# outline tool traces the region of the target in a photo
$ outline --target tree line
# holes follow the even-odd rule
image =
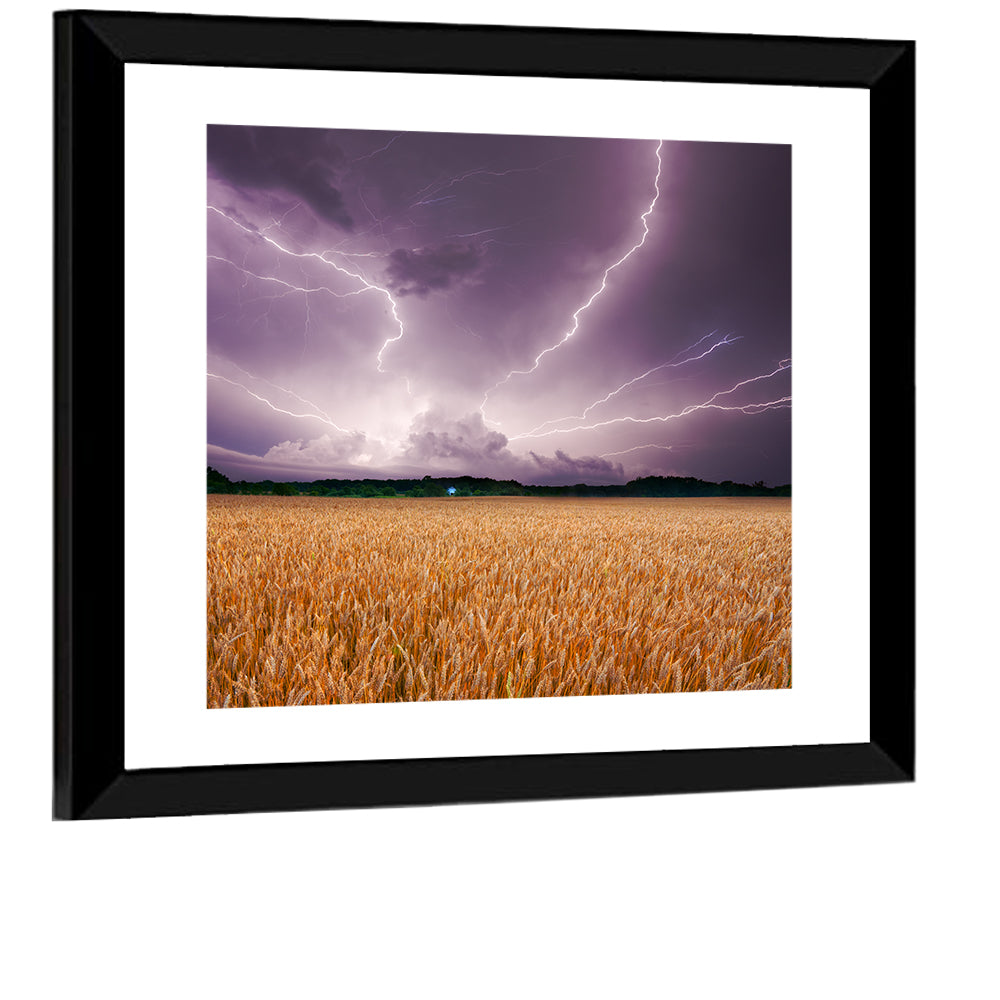
[[[249,482],[242,480],[234,482],[213,468],[207,467],[207,493],[218,494],[370,498],[521,496],[546,497],[696,497],[791,496],[791,484],[768,487],[761,480],[748,485],[727,480],[717,484],[690,477],[658,476],[641,477],[622,485],[590,485],[582,483],[564,486],[525,485],[513,480],[497,480],[487,477],[434,477],[427,475],[419,479],[331,479],[279,482],[268,480]]]

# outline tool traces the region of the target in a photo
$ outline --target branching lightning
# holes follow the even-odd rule
[[[487,390],[480,406],[480,411],[485,419],[485,408],[491,393],[505,384],[515,375],[527,375],[533,373],[538,367],[543,357],[551,353],[571,339],[579,327],[580,317],[606,289],[609,275],[619,267],[644,245],[650,231],[648,220],[655,207],[660,195],[660,178],[662,170],[662,159],[661,152],[663,141],[659,140],[656,147],[657,168],[654,181],[654,197],[640,217],[643,229],[642,236],[623,256],[606,268],[598,288],[572,315],[572,322],[569,328],[556,343],[539,353],[529,369],[511,371],[503,379]]]
[[[533,166],[512,168],[498,171],[485,168],[477,168],[451,178],[446,181],[440,180],[431,183],[416,193],[415,198],[420,199],[411,203],[408,208],[449,200],[452,196],[440,198],[422,198],[425,194],[436,195],[470,178],[478,176],[486,176],[496,178],[503,177],[514,174],[535,172],[540,170],[552,163],[567,159],[567,155],[553,158]]]
[[[707,356],[719,347],[733,343],[742,338],[738,337],[730,338],[728,334],[700,354],[680,361],[675,360],[681,356],[696,348],[717,331],[714,331],[701,339],[694,345],[678,353],[671,361],[657,366],[628,381],[600,399],[588,405],[581,414],[567,416],[546,421],[525,434],[531,436],[551,424],[559,423],[565,420],[585,420],[591,411],[654,373],[670,368],[677,368],[701,359]]]
[[[746,385],[772,378],[780,373],[791,369],[790,359],[782,360],[776,369],[768,373],[743,380],[727,389],[721,390],[702,403],[689,404],[677,413],[643,418],[624,416],[568,428],[558,428],[540,432],[526,433],[511,436],[510,440],[545,437],[555,434],[566,434],[584,430],[592,430],[622,423],[639,424],[662,423],[681,418],[697,411],[711,409],[741,412],[747,414],[755,414],[771,409],[787,408],[791,402],[791,396],[787,395],[776,399],[761,402],[727,406],[716,403],[719,398],[731,394]]]
[[[386,339],[377,354],[377,370],[381,373],[386,373],[383,367],[383,356],[388,347],[402,338],[406,331],[397,311],[397,302],[389,290],[366,279],[363,275],[347,269],[328,259],[326,254],[337,251],[325,251],[321,253],[308,251],[298,252],[285,247],[262,231],[250,228],[214,206],[208,205],[208,209],[216,213],[251,236],[263,240],[278,251],[291,257],[303,259],[313,259],[345,276],[360,282],[364,287],[356,291],[369,290],[379,292],[386,298],[395,323],[400,331],[397,335]]]
[[[309,287],[298,286],[277,277],[259,274],[239,265],[227,258],[209,254],[206,259],[228,264],[248,278],[253,278],[263,282],[271,282],[285,286],[289,291],[278,294],[280,298],[293,292],[308,293],[323,291],[337,298],[346,298],[363,294],[368,288],[362,288],[347,292],[337,292],[324,285]],[[255,301],[251,299],[243,302]]]
[[[339,425],[325,416],[321,416],[315,413],[297,413],[277,406],[266,398],[254,392],[243,384],[216,373],[207,372],[208,377],[222,381],[241,389],[250,396],[269,407],[274,412],[297,418],[316,420],[328,425],[341,433],[350,434],[350,430]],[[316,405],[311,403],[307,405]]]
[[[255,375],[228,359],[227,363],[231,365],[247,377],[255,381],[263,382],[272,388],[293,398],[306,405],[311,407],[323,418],[330,423],[334,424],[331,417],[320,407],[312,401],[303,397],[287,387],[281,386],[259,375]]]
[[[541,275],[550,275],[548,263],[561,253],[560,232],[547,233],[538,221],[545,216],[549,180],[539,188],[532,177],[493,186],[493,180],[540,171],[569,156],[558,156],[533,166],[508,167],[481,154],[475,169],[446,172],[457,165],[431,153],[426,160],[412,160],[423,171],[400,188],[411,157],[424,155],[420,142],[406,141],[407,158],[388,168],[403,148],[401,133],[375,138],[384,145],[329,169],[330,200],[319,202],[315,190],[297,182],[262,189],[263,199],[233,183],[237,201],[219,200],[211,173],[208,211],[223,218],[237,233],[217,225],[209,229],[211,298],[210,337],[216,336],[221,351],[234,335],[247,334],[247,349],[235,348],[238,359],[317,395],[330,411],[351,419],[351,393],[371,387],[380,394],[357,411],[373,414],[374,424],[359,415],[384,461],[421,455],[412,442],[426,437],[426,461],[438,468],[453,435],[462,462],[487,461],[487,451],[479,455],[480,440],[503,441],[489,453],[489,461],[530,463],[532,441],[594,431],[592,458],[615,459],[649,449],[667,453],[694,445],[669,441],[677,435],[668,431],[625,431],[626,426],[663,425],[706,410],[752,415],[790,408],[792,397],[784,382],[762,387],[791,369],[791,360],[758,354],[753,370],[765,372],[730,383],[748,370],[735,364],[746,351],[722,351],[744,338],[714,329],[664,362],[639,372],[640,365],[652,359],[641,339],[656,321],[666,328],[674,324],[669,311],[652,320],[656,297],[640,299],[647,275],[645,259],[657,253],[668,187],[664,175],[664,140],[633,144],[625,174],[637,168],[640,179],[620,203],[628,209],[599,224],[619,226],[611,252],[617,259],[592,258],[584,283],[565,290],[555,278],[546,277],[544,291],[560,311],[555,321],[527,346],[539,352],[530,360],[515,353],[507,363],[528,363],[528,368],[511,370],[484,391],[484,379],[471,374],[475,355],[484,359],[478,370],[496,379],[502,369],[494,366],[500,339],[513,321],[504,314],[504,295],[528,294],[518,282],[531,266]],[[515,394],[515,385],[502,392],[517,376],[529,377],[584,327],[576,346],[583,350],[610,348],[609,331],[597,328],[609,308],[622,323],[622,342],[616,375],[628,379],[599,398],[566,396],[565,380],[546,405],[548,387],[562,369],[562,361],[581,361],[576,347],[564,353],[522,388],[537,391],[531,401]],[[233,387],[274,413],[301,420],[312,420],[344,436],[365,434],[360,429],[341,426],[321,406],[289,389],[241,367],[222,354],[209,355],[208,379]],[[430,407],[415,376],[420,398],[414,397],[407,375],[386,368],[389,349],[407,336],[426,335],[428,358],[414,360],[415,368],[442,388],[442,398]],[[508,410],[516,397],[526,401],[514,429],[529,426],[548,412],[581,407],[580,412],[549,419],[513,435]],[[316,376],[297,375],[305,363],[321,357],[331,358],[330,381],[321,385]],[[604,196],[581,173],[580,184],[566,178],[566,189],[583,200]],[[681,397],[663,405],[664,393],[651,391],[653,386],[692,381]],[[340,301],[380,293],[386,306],[364,301],[350,307],[311,297],[319,294]],[[526,226],[524,237],[540,236],[536,243],[505,243],[504,231]],[[488,266],[460,258],[448,241],[463,241],[460,250],[488,258]],[[333,329],[344,337],[345,352],[332,355]],[[711,311],[722,316],[739,299],[721,299]],[[404,382],[410,399],[390,398],[398,379]],[[478,411],[489,431],[467,417],[482,392]],[[236,405],[224,389],[213,397],[213,405]],[[518,204],[521,217],[513,213],[497,216],[498,206]],[[706,381],[719,362],[732,374]],[[588,383],[603,393],[612,382],[605,377]],[[542,247],[526,255],[500,247]],[[687,316],[684,298],[680,295],[674,316]],[[368,161],[381,156],[386,169],[368,168]],[[623,447],[631,440],[659,436],[660,440]],[[329,316],[330,343],[324,343],[320,335]],[[654,465],[671,461],[651,453],[646,459]],[[557,452],[568,466],[585,462]],[[452,306],[472,323],[475,329],[452,315]],[[487,411],[502,411],[504,429]],[[687,215],[680,214],[677,229],[685,232]],[[603,302],[587,319],[587,312],[610,289]],[[645,247],[638,265],[624,266]],[[449,319],[457,331],[447,340],[447,324]],[[594,456],[600,446],[620,449]],[[454,349],[450,358],[442,347],[448,341]],[[375,372],[393,379],[377,379],[371,371],[373,356]],[[652,148],[656,158],[655,174],[648,154]],[[576,454],[575,442],[559,443]],[[451,144],[443,144],[444,154],[453,157]],[[566,246],[580,252],[579,238]],[[296,337],[303,322],[301,353]],[[437,179],[415,191],[416,187],[435,175]],[[487,196],[502,189],[502,197],[491,200]],[[741,402],[766,395],[762,402]],[[463,154],[464,165],[477,162]],[[525,288],[537,288],[534,276]],[[448,295],[461,284],[461,295]],[[551,455],[554,443],[541,448]],[[371,461],[366,453],[354,461]],[[762,388],[742,393],[759,382]],[[696,364],[716,354],[705,366]]]

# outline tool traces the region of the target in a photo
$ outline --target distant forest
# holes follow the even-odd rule
[[[689,477],[648,476],[633,480],[623,485],[589,485],[582,483],[569,486],[527,486],[513,480],[500,481],[488,478],[466,476],[434,477],[427,475],[420,479],[323,479],[310,482],[233,481],[209,466],[207,473],[207,493],[217,494],[373,498],[517,496],[550,497],[791,497],[791,484],[767,488],[761,480],[750,485],[725,481],[716,484]]]

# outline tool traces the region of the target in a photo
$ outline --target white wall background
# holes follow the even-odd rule
[[[919,185],[918,781],[915,785],[617,800],[66,824],[50,822],[50,708],[51,22],[52,4],[15,5],[5,19],[3,247],[6,302],[2,328],[4,457],[2,591],[4,696],[0,702],[4,827],[0,985],[10,996],[199,997],[591,996],[764,997],[986,996],[995,986],[995,742],[998,654],[985,632],[995,617],[997,534],[993,519],[996,345],[995,39],[980,3],[821,2],[583,3],[424,3],[157,2],[157,10],[226,13],[904,38],[918,39]],[[891,567],[883,567],[883,600],[897,596]],[[891,663],[892,635],[873,657]]]

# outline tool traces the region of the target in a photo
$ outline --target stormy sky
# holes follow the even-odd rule
[[[207,240],[208,464],[237,480],[479,475],[537,484],[620,483],[642,475],[673,475],[778,485],[791,481],[791,146],[777,145],[210,125],[208,129]]]

